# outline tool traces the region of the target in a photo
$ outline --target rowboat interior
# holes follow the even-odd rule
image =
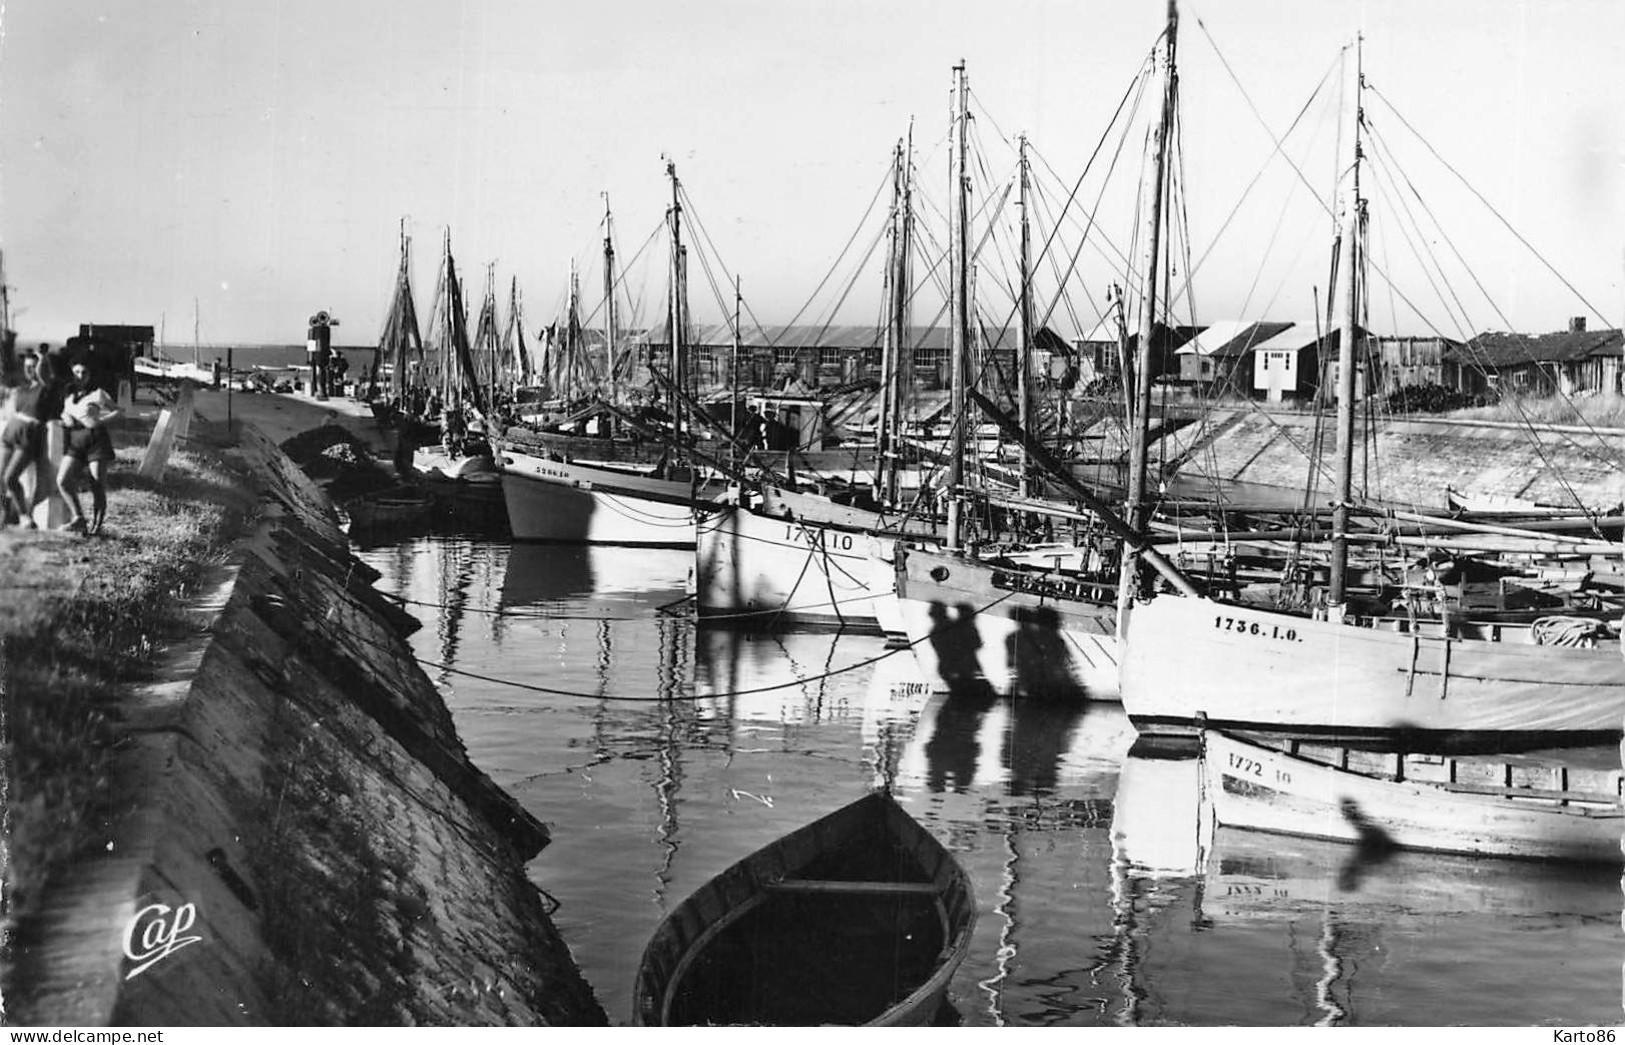
[[[967,880],[948,854],[888,798],[877,793],[787,836],[720,874],[678,907],[648,946],[638,991],[641,1022],[665,1025],[851,1025],[932,1022],[948,977],[968,946],[975,911]]]

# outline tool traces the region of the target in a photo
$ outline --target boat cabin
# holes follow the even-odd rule
[[[766,449],[780,451],[786,450],[815,451],[824,450],[830,433],[822,399],[804,395],[764,393],[750,395],[747,399],[748,408],[759,412],[766,421]]]

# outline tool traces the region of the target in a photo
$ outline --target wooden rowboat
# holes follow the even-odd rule
[[[1276,833],[1349,842],[1373,851],[1412,850],[1620,865],[1625,812],[1621,805],[1621,772],[1437,757],[1338,750],[1341,757],[1332,762],[1291,754],[1209,730],[1203,734],[1203,793],[1218,824]]]
[[[967,953],[977,916],[970,878],[951,855],[888,795],[877,791],[759,849],[712,879],[671,912],[645,949],[634,990],[634,1021],[640,1025],[926,1025],[936,1017],[953,973]]]
[[[409,487],[399,487],[389,490],[365,495],[347,503],[344,508],[349,517],[352,532],[413,525],[428,519],[433,506],[433,500],[422,491]]]

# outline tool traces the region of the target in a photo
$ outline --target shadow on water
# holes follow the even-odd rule
[[[1388,832],[1378,824],[1368,818],[1354,799],[1346,797],[1340,801],[1340,814],[1356,831],[1359,836],[1348,859],[1340,867],[1337,877],[1338,890],[1347,893],[1358,891],[1366,874],[1392,857],[1397,847]]]
[[[946,604],[932,602],[928,611],[932,624],[929,640],[938,663],[938,673],[948,689],[947,698],[937,712],[935,730],[924,748],[928,765],[927,786],[933,793],[950,789],[961,794],[973,787],[979,756],[979,733],[986,714],[996,703],[997,695],[982,673],[976,652],[982,644],[975,623],[974,609],[967,604],[957,606],[951,618]]]
[[[1012,694],[1041,700],[1082,703],[1089,696],[1076,677],[1073,657],[1062,634],[1059,616],[1053,607],[1021,608],[1014,611],[1018,627],[1006,640],[1007,657],[1013,673]]]
[[[1028,795],[1048,796],[1055,793],[1059,780],[1061,761],[1073,743],[1075,733],[1084,716],[1085,705],[1080,702],[1058,703],[1050,701],[1012,697],[1010,701],[1011,719],[1006,740],[1002,747],[1002,758],[1009,775],[1008,793],[1015,796]]]
[[[923,747],[926,763],[925,784],[930,791],[964,793],[977,788],[978,769],[983,765],[999,767],[1006,795],[1051,797],[1059,788],[1062,762],[1074,743],[1084,712],[1083,705],[1063,705],[1030,699],[997,697],[989,687],[943,696],[930,714],[933,728]],[[1002,706],[1005,712],[996,736],[984,736],[989,714]],[[997,748],[984,751],[984,745]]]

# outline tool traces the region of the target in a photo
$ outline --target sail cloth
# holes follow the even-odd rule
[[[390,367],[388,394],[391,399],[404,403],[411,385],[414,366],[422,367],[424,355],[419,323],[412,294],[410,276],[410,239],[403,236],[400,263],[392,299],[380,336],[373,364],[372,383],[376,387],[382,383],[382,370],[386,362]]]

